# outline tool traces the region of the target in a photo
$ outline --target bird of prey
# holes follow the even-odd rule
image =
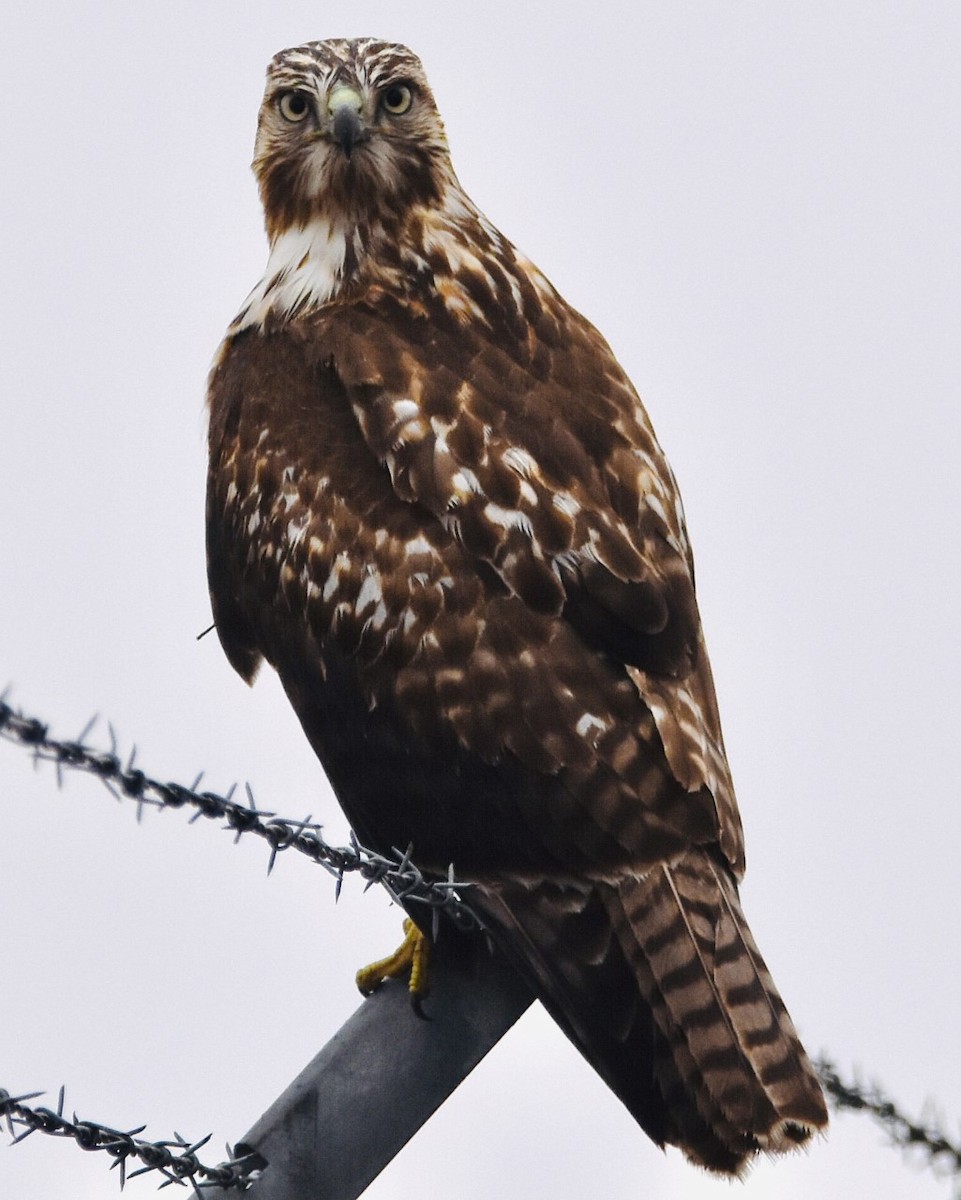
[[[407,846],[420,869],[469,881],[471,902],[561,1027],[655,1142],[677,1144],[696,1164],[737,1175],[757,1152],[791,1149],[827,1123],[820,1086],[744,919],[736,888],[744,867],[742,837],[695,595],[692,559],[678,489],[637,394],[602,336],[478,210],[455,176],[442,122],[420,61],[404,46],[360,38],[314,42],[278,53],[269,66],[253,161],[270,243],[268,266],[227,332],[211,373],[207,523],[208,571],[216,628],[229,661],[248,682],[265,659],[276,671],[360,841],[383,852]]]

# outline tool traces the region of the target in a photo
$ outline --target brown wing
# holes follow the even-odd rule
[[[654,718],[674,778],[689,792],[706,787],[718,808],[718,842],[736,874],[743,870],[742,838],[694,591],[692,563],[677,485],[638,397],[599,332],[552,293],[529,299],[527,337],[487,320],[467,327],[441,308],[426,318],[388,300],[344,307],[323,323],[322,352],[337,372],[371,453],[388,468],[397,497],[426,509],[455,536],[476,568],[485,567],[532,612],[562,617],[589,649],[626,668]]]
[[[678,783],[665,759],[655,721],[621,662],[598,650],[563,614],[539,611],[513,590],[502,573],[468,546],[457,524],[435,516],[422,502],[397,495],[397,481],[368,447],[356,414],[356,390],[370,384],[345,383],[346,331],[326,323],[299,335],[289,328],[271,335],[243,334],[229,343],[212,379],[208,539],[211,589],[218,628],[230,659],[248,679],[260,654],[277,668],[355,826],[387,844],[415,843],[423,864],[444,868],[452,859],[467,874],[599,873],[657,862],[694,844],[713,845],[719,837],[715,799],[705,786]],[[353,694],[362,711],[355,729],[335,712],[318,715],[318,696],[335,696],[324,704],[334,708]],[[383,772],[373,781],[367,748],[377,735]],[[533,560],[537,551],[528,537],[524,549]],[[367,342],[387,354],[384,340]]]
[[[628,661],[674,676],[685,676],[692,666],[697,638],[697,615],[676,489],[638,399],[599,335],[574,313],[557,304],[552,343],[536,342],[533,357],[528,339],[495,340],[485,326],[465,331],[450,314],[433,314],[425,341],[412,342],[406,337],[413,322],[384,307],[344,309],[325,323],[325,339],[372,453],[389,468],[397,496],[422,505],[454,531],[472,556],[493,568],[509,589],[535,611],[573,616],[598,640],[618,637]]]

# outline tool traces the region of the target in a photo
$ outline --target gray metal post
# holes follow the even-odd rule
[[[447,929],[435,947],[431,965],[431,992],[424,1005],[429,1020],[420,1019],[413,1013],[404,983],[389,980],[360,1007],[236,1146],[237,1155],[255,1152],[266,1165],[245,1195],[248,1200],[355,1200],[529,1006],[533,998],[528,987],[479,934],[466,937]],[[226,1199],[233,1194],[214,1187],[203,1194]]]

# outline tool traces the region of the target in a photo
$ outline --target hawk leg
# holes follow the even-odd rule
[[[357,986],[363,995],[370,996],[387,978],[398,978],[409,972],[408,987],[413,1007],[418,1016],[424,1016],[420,1004],[429,991],[428,973],[431,945],[430,940],[409,917],[403,923],[405,938],[399,947],[390,955],[361,968],[356,975]]]

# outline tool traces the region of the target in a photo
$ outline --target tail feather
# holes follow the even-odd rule
[[[827,1123],[821,1088],[746,924],[731,877],[704,852],[692,851],[681,862],[612,883],[476,889],[480,908],[495,938],[530,980],[553,1017],[656,1143],[678,1145],[693,1162],[723,1174],[739,1175],[757,1152],[779,1153],[793,1148]]]
[[[774,1153],[789,1149],[826,1124],[827,1115],[819,1083],[747,925],[731,878],[700,850],[672,866],[664,865],[642,878],[627,880],[601,890],[619,943],[634,968],[640,987],[670,1048],[676,1070],[702,1119],[710,1125],[733,1154],[743,1156],[755,1148]]]

